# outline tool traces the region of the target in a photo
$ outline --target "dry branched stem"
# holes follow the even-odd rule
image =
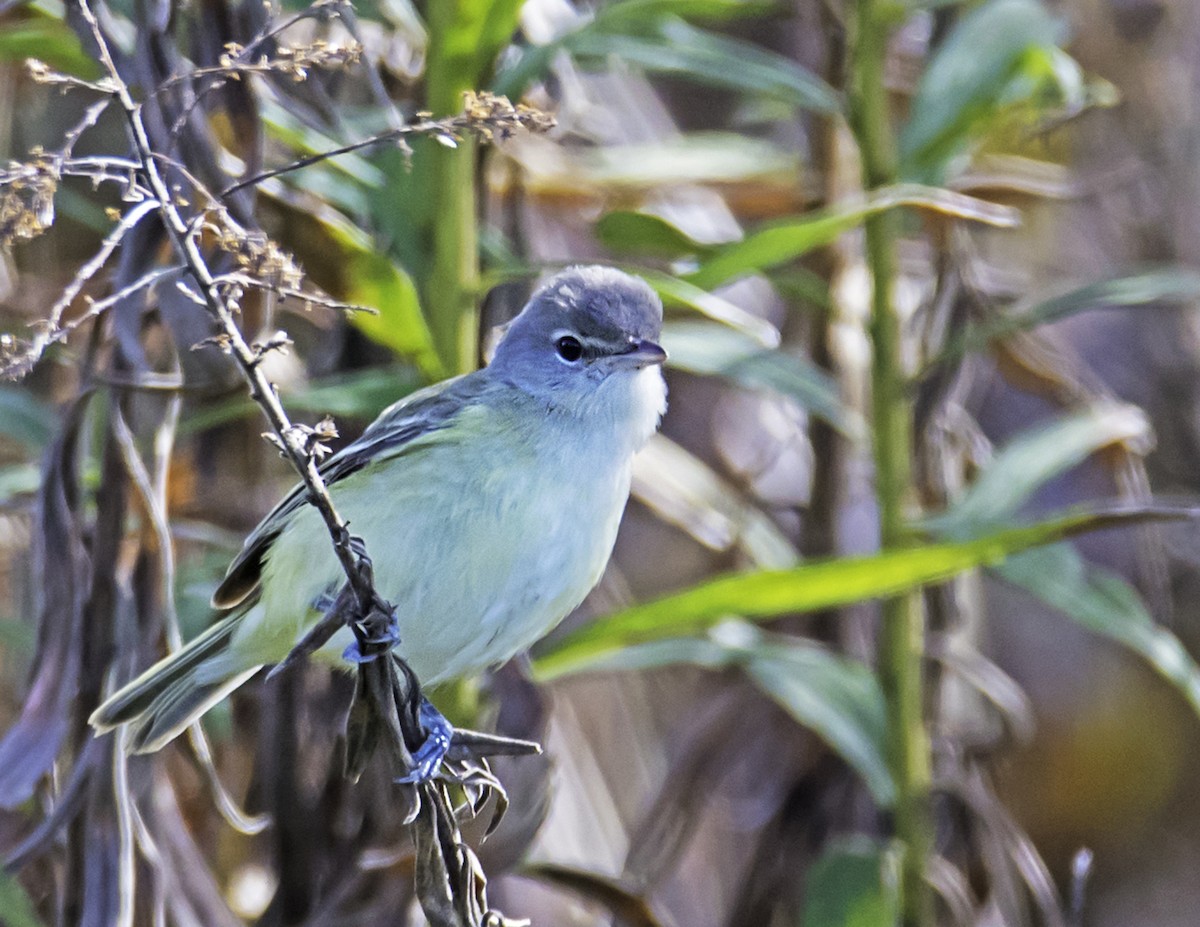
[[[261,369],[256,352],[245,340],[188,223],[183,217],[158,166],[139,106],[133,99],[114,63],[104,34],[87,0],[80,0],[79,9],[95,40],[101,64],[107,76],[105,83],[123,110],[133,146],[140,162],[140,171],[153,194],[161,218],[181,261],[196,284],[207,309],[217,323],[250,387],[253,398],[262,408],[287,457],[300,475],[309,493],[310,501],[321,515],[333,539],[335,551],[364,614],[379,597],[372,588],[363,584],[358,557],[352,552],[348,527],[336,510],[303,436],[299,435]]]
[[[522,104],[512,104],[506,97],[484,92],[469,92],[465,94],[463,113],[454,116],[436,119],[428,112],[417,113],[416,121],[351,144],[296,160],[282,167],[263,172],[244,179],[221,192],[222,201],[240,190],[328,159],[387,142],[397,143],[407,151],[407,138],[412,137],[429,137],[448,147],[457,147],[463,133],[470,132],[487,141],[508,139],[520,129],[543,133],[554,126],[554,118],[542,111]]]

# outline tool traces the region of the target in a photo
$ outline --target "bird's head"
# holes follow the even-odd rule
[[[603,419],[628,420],[644,442],[665,408],[665,391],[659,368],[667,357],[657,342],[661,334],[663,309],[659,298],[645,282],[613,268],[583,265],[562,271],[539,288],[509,327],[490,364],[490,372],[552,406]]]

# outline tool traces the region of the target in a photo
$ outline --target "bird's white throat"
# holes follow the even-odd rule
[[[667,408],[667,386],[660,367],[656,365],[641,369],[633,378],[630,427],[634,440],[634,449],[640,449],[657,429],[660,421]]]

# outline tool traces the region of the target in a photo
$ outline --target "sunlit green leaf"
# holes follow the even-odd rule
[[[798,175],[801,167],[797,152],[782,149],[770,142],[733,133],[705,131],[686,134],[653,142],[608,145],[580,151],[571,164],[574,184],[631,190],[704,183],[792,183]]]
[[[762,13],[770,4],[740,0],[620,0],[600,6],[593,18],[586,21],[578,28],[545,45],[528,46],[504,66],[497,75],[493,87],[496,92],[517,100],[532,82],[545,76],[555,56],[563,51],[571,51],[574,43],[581,41],[601,42],[605,39],[646,36],[667,20],[673,18],[696,22],[719,22]],[[593,54],[621,54],[614,46],[610,51],[593,50]]]
[[[1114,444],[1143,443],[1149,440],[1151,425],[1138,407],[1116,403],[1104,403],[1019,435],[993,459],[967,491],[945,514],[927,520],[927,525],[934,533],[949,537],[964,537],[997,525],[1014,515],[1035,491],[1051,479],[1081,462],[1096,451]]]
[[[344,300],[374,309],[377,313],[355,312],[350,315],[350,322],[370,338],[414,362],[432,380],[446,375],[423,314],[415,284],[402,267],[385,255],[376,250],[369,238],[337,217],[323,214],[320,218],[331,243],[340,249],[343,262]]]
[[[899,921],[899,896],[895,857],[884,846],[866,837],[850,837],[831,842],[807,872],[804,912],[801,927],[894,927]]]
[[[421,312],[416,286],[408,275],[388,258],[372,251],[354,255],[350,277],[352,285],[347,297],[349,301],[378,309],[378,314],[354,313],[351,317],[352,324],[370,338],[404,356],[412,357],[422,368],[440,373],[440,365]]]
[[[749,337],[761,348],[773,348],[779,345],[781,337],[778,329],[768,321],[745,310],[731,302],[678,277],[641,267],[631,268],[631,272],[638,274],[658,293],[667,307],[678,305],[695,311],[708,318],[728,326]]]
[[[1058,544],[1033,554],[1025,553],[993,566],[994,572],[1098,634],[1118,642],[1146,660],[1200,712],[1200,670],[1176,636],[1154,622],[1134,589],[1118,575],[1087,563],[1072,546]],[[1150,428],[1145,416],[1135,407],[1109,402],[1021,435],[1001,451],[965,495],[943,516],[928,520],[927,527],[941,537],[964,536],[1004,523],[1044,483],[1104,447],[1148,440]]]
[[[699,633],[730,616],[764,618],[836,607],[870,599],[889,597],[931,583],[941,582],[965,570],[999,563],[1012,554],[1090,530],[1159,517],[1179,517],[1179,513],[1130,511],[1116,512],[1077,511],[1031,525],[1000,530],[970,540],[932,544],[871,555],[810,562],[791,569],[725,575],[679,592],[598,619],[543,646],[534,665],[537,676],[547,679],[589,665],[594,659],[631,644]]]
[[[750,16],[758,16],[770,11],[776,4],[759,0],[620,0],[603,6],[595,16],[608,28],[631,28],[659,22],[668,17],[677,17],[688,21],[717,23]]]
[[[1012,102],[1014,95],[1013,83],[1022,70],[1041,49],[1053,49],[1064,33],[1061,25],[1038,0],[990,0],[962,17],[930,62],[923,75],[900,139],[901,177],[933,184],[940,182],[950,161],[964,150],[968,142],[1003,104]]]
[[[1068,545],[1057,545],[1035,553],[1014,557],[997,567],[996,572],[1006,580],[1025,589],[1039,599],[1058,609],[1083,626],[1122,645],[1143,658],[1179,691],[1196,712],[1200,714],[1200,669],[1177,637],[1153,620],[1136,592],[1125,580],[1113,573],[1085,562],[1078,552]]]
[[[767,389],[785,395],[845,433],[856,435],[861,434],[863,426],[857,414],[842,403],[836,382],[805,357],[780,350],[765,350],[751,338],[731,328],[703,323],[671,323],[664,329],[663,340],[672,367],[693,373],[720,376],[749,389]]]
[[[825,83],[789,59],[748,42],[695,28],[679,20],[660,23],[658,30],[616,35],[599,29],[583,29],[569,39],[565,46],[578,59],[604,62],[611,56],[636,65],[649,72],[667,74],[698,83],[758,95],[797,107],[823,112],[836,112],[839,107],[837,96]]]
[[[687,664],[713,670],[738,668],[801,724],[818,734],[863,777],[879,805],[887,807],[894,799],[894,785],[885,760],[885,708],[882,694],[874,674],[863,663],[843,657],[816,643],[795,638],[767,634],[741,622],[726,622],[714,628],[710,636],[651,641],[616,650],[588,665],[588,671],[647,670]]]
[[[615,253],[674,259],[709,252],[713,247],[697,242],[677,227],[661,217],[647,213],[626,211],[612,211],[603,216],[595,226],[597,237],[601,244]]]
[[[64,20],[39,15],[13,22],[8,19],[0,30],[0,62],[22,62],[29,57],[42,61],[58,71],[87,79],[94,79],[100,75],[99,66],[83,49],[76,34]]]
[[[920,207],[960,218],[1004,226],[1014,225],[1018,218],[1013,211],[949,191],[912,184],[902,184],[876,191],[869,196],[800,217],[770,224],[748,235],[742,240],[721,246],[697,270],[686,277],[688,281],[704,289],[711,289],[734,278],[767,270],[791,261],[817,248],[828,245],[872,215],[901,206]]]

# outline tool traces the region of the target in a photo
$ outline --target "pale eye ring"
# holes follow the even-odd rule
[[[564,362],[571,363],[577,362],[583,356],[583,347],[581,343],[577,338],[568,335],[559,338],[555,343],[555,349],[557,354]]]

